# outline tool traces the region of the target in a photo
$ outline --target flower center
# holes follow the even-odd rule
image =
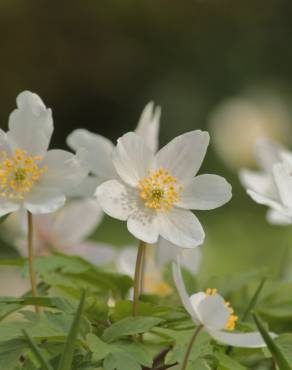
[[[163,281],[161,276],[150,275],[150,273],[146,274],[145,275],[145,282],[144,280],[145,287],[145,291],[151,294],[156,294],[162,296],[166,296],[172,293],[173,291],[170,285],[167,283]]]
[[[183,187],[177,184],[177,179],[171,175],[169,171],[162,168],[158,169],[160,170],[154,172],[150,172],[148,177],[146,177],[139,181],[140,196],[143,201],[145,206],[151,209],[161,210],[159,209],[168,210],[173,207],[173,204],[179,201],[179,194]]]
[[[230,316],[228,321],[225,327],[227,330],[231,330],[231,331],[235,329],[236,323],[238,320],[238,315],[237,317],[234,313],[234,309],[231,306],[230,302],[225,301],[225,304],[230,313]],[[218,294],[218,293],[217,289],[208,288],[206,291],[206,294],[210,296],[214,296]]]
[[[29,192],[33,186],[41,177],[43,173],[47,170],[47,166],[40,166],[40,162],[44,159],[40,156],[33,156],[35,157],[28,156],[25,150],[16,149],[14,154],[9,158],[7,152],[0,152],[0,196],[6,198],[23,200],[24,194]]]

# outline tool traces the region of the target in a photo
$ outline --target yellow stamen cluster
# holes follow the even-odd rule
[[[236,323],[238,320],[238,316],[234,314],[234,310],[231,306],[230,302],[225,302],[227,307],[231,314],[228,322],[226,326],[226,329],[231,331],[235,329]]]
[[[0,196],[5,198],[22,200],[24,198],[24,194],[29,192],[33,186],[41,177],[43,173],[47,170],[47,166],[41,166],[39,163],[43,161],[43,157],[39,156],[33,156],[35,157],[28,156],[26,150],[17,149],[13,156],[9,157],[7,152],[0,152]]]
[[[177,179],[171,175],[169,171],[162,168],[161,167],[158,171],[149,173],[149,176],[139,181],[140,196],[144,202],[145,206],[151,209],[160,210],[168,210],[172,208],[174,203],[179,202],[179,194],[183,187],[177,184]]]
[[[225,304],[228,309],[230,312],[230,316],[227,324],[225,328],[228,330],[234,330],[236,325],[236,323],[238,320],[238,315],[237,317],[234,313],[234,309],[231,306],[230,302],[227,302],[226,300]],[[208,288],[205,293],[209,296],[214,296],[218,294],[218,293],[217,289]]]
[[[209,296],[214,296],[218,294],[218,290],[213,288],[210,288],[206,289],[206,294]]]
[[[170,285],[163,281],[159,282],[148,281],[146,277],[145,282],[145,290],[152,294],[156,294],[161,296],[165,296],[170,295],[173,291]]]

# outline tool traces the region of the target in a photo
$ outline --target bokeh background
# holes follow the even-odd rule
[[[144,105],[151,100],[162,106],[162,113],[160,141],[162,146],[176,135],[198,128],[210,130],[212,141],[202,171],[224,175],[232,184],[234,196],[232,201],[220,210],[198,213],[206,230],[207,238],[204,247],[204,260],[201,273],[203,279],[213,275],[266,268],[278,274],[289,255],[289,249],[292,245],[292,232],[290,227],[269,226],[265,220],[265,208],[251,202],[240,185],[237,175],[239,168],[255,166],[253,152],[254,142],[258,136],[269,136],[289,146],[292,142],[292,116],[290,111],[292,100],[292,22],[292,2],[287,0],[201,0],[168,1],[164,0],[118,1],[79,0],[63,2],[2,0],[0,4],[1,85],[0,92],[0,126],[6,130],[8,116],[15,105],[15,97],[20,91],[28,89],[39,94],[47,105],[53,109],[55,128],[52,146],[65,147],[66,136],[75,128],[84,127],[114,140],[127,131],[134,129]],[[106,218],[94,236],[99,240],[125,245],[134,242],[126,231],[125,224]],[[13,257],[17,253],[3,242],[0,251],[3,257]]]

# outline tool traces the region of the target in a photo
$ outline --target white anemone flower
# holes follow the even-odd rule
[[[71,149],[77,151],[81,148],[85,148],[89,153],[89,158],[90,176],[87,177],[78,188],[74,189],[72,195],[77,196],[92,196],[96,190],[97,186],[106,181],[114,178],[118,178],[116,171],[111,159],[114,148],[114,144],[108,139],[100,135],[91,132],[85,129],[76,129],[67,137],[67,143]],[[135,132],[144,139],[147,144],[153,151],[157,151],[158,147],[158,141],[161,111],[159,107],[154,107],[154,103],[150,102],[145,107],[141,115],[137,126]]]
[[[163,271],[166,265],[176,259],[178,254],[180,257],[182,266],[193,274],[197,274],[201,265],[202,259],[201,248],[189,249],[185,249],[179,248],[164,240],[159,245],[146,249],[146,254],[143,281],[143,292],[151,294],[157,294],[163,296],[169,295],[172,291],[171,287],[164,279]],[[122,249],[118,254],[115,262],[118,272],[128,275],[134,279],[135,265],[138,253],[137,248],[128,246]]]
[[[214,339],[222,344],[229,345],[234,347],[257,348],[265,347],[266,345],[260,333],[259,332],[243,333],[233,331],[235,328],[238,318],[235,314],[229,302],[226,302],[222,296],[218,294],[217,289],[209,289],[205,292],[199,292],[190,296],[188,294],[185,287],[181,272],[179,260],[173,263],[173,274],[175,283],[182,302],[186,310],[191,317],[196,326],[200,326]],[[271,333],[272,338],[276,336],[275,334]]]
[[[237,170],[244,166],[254,165],[253,149],[258,139],[262,137],[267,137],[283,143],[288,143],[291,136],[291,113],[284,99],[279,95],[266,91],[255,90],[253,91],[247,91],[241,96],[229,98],[220,103],[211,113],[209,120],[210,132],[213,137],[214,149],[229,168]]]
[[[282,225],[287,225],[292,223],[292,213],[291,209],[292,205],[286,195],[283,186],[285,187],[285,181],[288,187],[290,166],[292,155],[284,147],[279,144],[274,142],[269,139],[264,138],[257,141],[255,153],[257,162],[260,168],[260,171],[254,171],[247,169],[242,169],[239,173],[240,180],[242,184],[247,190],[247,192],[252,199],[257,203],[267,205],[269,208],[267,215],[267,219],[271,224]]]
[[[82,149],[75,155],[63,150],[48,150],[49,145],[53,130],[52,112],[44,104],[39,96],[28,91],[24,91],[17,96],[17,108],[11,113],[8,124],[9,128],[8,132],[0,131],[0,216],[13,212],[23,208],[34,214],[40,214],[53,212],[64,205],[67,191],[79,185],[87,175],[88,171],[85,161],[86,152]]]
[[[35,255],[49,255],[55,252],[59,252],[70,255],[76,255],[96,265],[103,265],[112,262],[116,255],[115,250],[102,243],[87,239],[102,221],[103,213],[96,200],[90,199],[84,200],[72,200],[61,209],[52,214],[38,215],[34,216],[34,247]],[[10,225],[15,232],[15,223],[21,227],[23,235],[16,238],[14,242],[20,254],[27,257],[26,236],[26,224],[22,222],[23,219],[21,214],[14,214],[19,217],[11,218],[7,219],[8,229]],[[80,222],[80,215],[82,215],[82,222]]]
[[[196,176],[205,155],[209,141],[209,133],[198,130],[189,132],[177,137],[155,154],[140,136],[131,132],[126,134],[119,139],[116,147],[113,152],[112,161],[121,180],[114,179],[106,182],[97,188],[96,195],[105,213],[120,220],[127,221],[128,231],[141,241],[151,244],[158,242],[159,236],[180,247],[193,248],[203,243],[204,239],[204,231],[197,217],[189,209],[204,210],[213,209],[223,205],[231,199],[231,187],[223,177],[208,174]]]

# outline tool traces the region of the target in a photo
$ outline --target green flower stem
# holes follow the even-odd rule
[[[36,275],[35,272],[34,267],[34,263],[33,242],[33,215],[28,211],[27,217],[28,225],[28,255],[29,271],[31,287],[32,295],[33,297],[37,297]],[[35,306],[35,310],[36,312],[40,312],[40,308],[37,306]]]
[[[133,316],[137,316],[138,314],[139,298],[141,290],[141,285],[143,268],[143,264],[144,254],[146,246],[146,243],[142,241],[141,240],[138,248],[138,252],[136,262],[135,272],[134,281],[134,287],[133,308]]]
[[[203,325],[201,325],[196,328],[194,333],[188,345],[181,370],[186,370],[187,368],[189,357],[193,346],[198,335],[202,329],[203,327]]]

